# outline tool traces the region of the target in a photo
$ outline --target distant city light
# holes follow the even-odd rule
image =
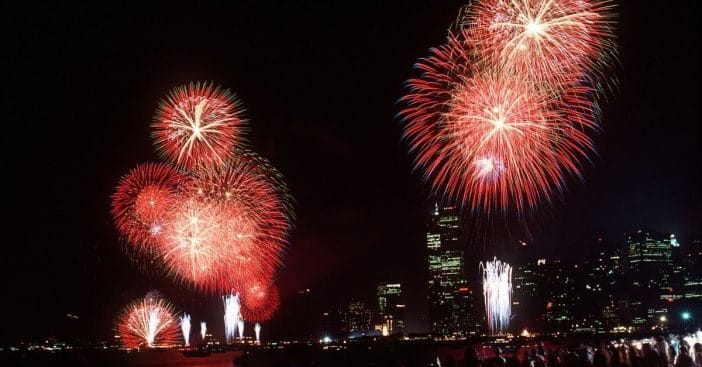
[[[683,320],[689,320],[691,317],[691,313],[686,311],[681,313],[681,316]]]
[[[667,317],[665,315],[661,315],[659,319],[661,322],[665,322],[667,321]]]

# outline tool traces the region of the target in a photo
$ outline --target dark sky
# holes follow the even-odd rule
[[[253,148],[269,159],[285,175],[296,200],[297,222],[279,279],[284,302],[281,317],[291,319],[285,300],[294,300],[298,289],[312,288],[315,310],[332,307],[352,297],[370,299],[377,281],[401,281],[408,298],[410,330],[421,330],[425,279],[424,224],[431,202],[400,141],[397,100],[403,93],[403,81],[415,74],[411,65],[431,47],[442,43],[463,2],[387,1],[366,7],[348,2],[300,2],[294,5],[264,5],[254,1],[220,6],[198,4],[129,8],[125,5],[99,8],[94,2],[69,9],[61,5],[37,5],[22,9],[3,9],[4,56],[2,137],[4,174],[2,275],[4,308],[0,341],[65,333],[68,328],[85,337],[110,336],[110,323],[119,307],[149,289],[157,287],[184,309],[195,309],[196,316],[219,323],[219,301],[214,297],[196,296],[156,274],[142,272],[124,255],[109,215],[109,198],[120,176],[140,162],[157,160],[147,128],[158,102],[171,87],[192,81],[213,81],[236,92],[246,105]],[[620,241],[623,232],[643,226],[680,235],[683,243],[700,234],[701,200],[699,34],[698,1],[652,2],[627,1],[618,6],[621,67],[619,71],[620,91],[604,103],[603,132],[597,139],[599,156],[536,229],[526,254],[579,257],[599,234]],[[67,312],[81,316],[77,322],[64,317]],[[514,248],[504,245],[505,257]],[[285,320],[276,327],[286,330]]]

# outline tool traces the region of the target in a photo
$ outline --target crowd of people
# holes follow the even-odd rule
[[[697,336],[671,336],[667,338],[660,336],[655,338],[638,340],[621,340],[588,344],[571,344],[565,345],[540,343],[533,346],[517,347],[510,352],[505,352],[501,347],[494,347],[489,358],[481,358],[475,346],[469,346],[465,351],[463,361],[464,367],[702,367],[702,335],[698,332]]]

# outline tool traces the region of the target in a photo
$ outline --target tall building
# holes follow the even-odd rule
[[[674,250],[678,250],[679,245],[674,235],[670,234],[665,235],[645,230],[638,230],[637,232],[626,235],[625,242],[627,253],[628,276],[630,284],[630,304],[632,315],[632,323],[635,328],[652,327],[658,324],[660,316],[668,313],[668,304],[673,302],[680,297],[675,291],[673,275],[675,274],[674,257]]]
[[[469,321],[474,314],[471,297],[472,291],[466,279],[465,262],[465,252],[466,244],[464,239],[459,210],[454,207],[441,207],[436,206],[431,216],[426,235],[428,255],[429,278],[428,282],[431,326],[432,333],[447,336],[463,336],[474,330],[469,330]]]
[[[391,334],[404,333],[405,327],[405,305],[402,299],[401,284],[397,283],[382,283],[377,287],[378,307],[378,324],[381,332],[385,334]]]
[[[697,239],[693,241],[689,247],[684,260],[685,269],[683,289],[684,295],[684,303],[683,307],[686,309],[697,309],[702,310],[702,240]]]
[[[579,295],[576,288],[576,280],[579,268],[574,265],[557,260],[535,259],[516,267],[513,279],[513,302],[515,317],[518,323],[517,328],[526,328],[531,331],[545,332],[570,331],[581,327],[575,317],[575,307],[579,302]]]
[[[363,335],[371,330],[372,313],[369,307],[363,302],[352,300],[343,308],[339,310],[341,320],[342,332],[350,337],[355,337]]]
[[[623,286],[622,279],[625,269],[625,250],[621,242],[610,242],[598,237],[594,247],[595,255],[589,264],[584,264],[583,268],[585,284],[578,286],[589,301],[584,317],[584,324],[596,326],[596,332],[609,332],[623,325],[627,319],[626,311],[622,309],[622,298],[618,290]]]

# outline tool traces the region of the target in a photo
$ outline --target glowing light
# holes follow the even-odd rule
[[[686,311],[681,313],[681,316],[683,320],[687,320],[691,319],[691,313]]]
[[[203,320],[200,324],[200,333],[202,341],[205,341],[207,330],[206,322],[204,321]]]
[[[195,83],[173,89],[161,104],[152,125],[154,130],[153,135],[156,147],[163,157],[184,168],[193,169],[205,167],[209,168],[223,164],[229,159],[236,148],[241,148],[243,144],[242,134],[245,130],[245,123],[241,116],[243,109],[240,102],[230,92],[208,84]]]
[[[112,197],[112,215],[117,229],[136,250],[139,255],[150,255],[160,239],[164,218],[184,182],[186,181],[186,177],[168,165],[156,163],[146,163],[138,166],[122,177]]]
[[[255,333],[256,343],[260,343],[260,336],[261,328],[261,324],[257,322],[258,323],[255,323],[254,329]]]
[[[119,319],[117,328],[122,341],[128,348],[134,348],[145,346],[150,348],[156,346],[171,345],[176,342],[178,333],[176,320],[174,316],[173,306],[169,303],[161,298],[157,292],[153,291],[147,294],[145,298],[130,305],[126,308]]]
[[[498,65],[507,73],[524,77],[547,87],[556,88],[577,83],[584,79],[590,79],[593,85],[599,84],[612,60],[616,60],[616,44],[613,33],[612,5],[606,0],[583,1],[579,0],[528,0],[520,1],[482,0],[468,6],[465,19],[461,22],[466,39],[473,47],[476,60],[480,65]]]
[[[277,310],[279,306],[279,292],[276,286],[269,280],[261,281],[257,280],[253,280],[242,284],[242,308],[241,312],[245,319],[255,321],[266,321],[270,319]]]
[[[480,266],[483,272],[483,291],[488,327],[492,334],[499,334],[507,331],[511,314],[511,303],[512,283],[511,279],[512,269],[508,263],[500,261],[495,258],[491,261],[481,262]]]
[[[447,69],[448,76],[425,73],[424,80],[411,81],[414,90],[403,98],[410,105],[400,113],[405,117],[404,135],[414,156],[415,167],[423,171],[436,194],[487,212],[534,209],[551,201],[554,194],[562,191],[568,175],[581,176],[581,164],[595,148],[590,134],[596,130],[594,103],[586,98],[588,88],[567,88],[561,95],[540,90],[527,80],[492,71],[469,76],[452,75]],[[452,83],[441,90],[436,90],[439,80],[449,78]],[[430,71],[439,67],[432,65]]]
[[[186,312],[181,318],[181,328],[183,336],[185,346],[189,346],[189,340],[191,328],[191,317]]]
[[[224,308],[225,338],[228,343],[234,341],[236,335],[239,317],[240,305],[239,294],[232,293],[223,297],[224,303]]]
[[[401,99],[405,106],[399,113],[403,120],[403,136],[414,159],[415,168],[431,186],[434,195],[463,205],[474,211],[492,212],[498,209],[503,213],[514,212],[520,216],[531,210],[552,202],[555,195],[563,192],[569,176],[581,177],[582,166],[594,151],[592,136],[598,132],[599,107],[597,100],[610,86],[606,75],[616,55],[611,11],[613,7],[607,0],[526,0],[522,1],[480,0],[467,5],[455,29],[451,30],[446,43],[431,50],[429,56],[418,61],[414,66],[421,74],[407,82],[407,93]]]
[[[239,335],[239,339],[242,340],[244,339],[244,332],[245,324],[244,320],[240,318],[237,323]]]

